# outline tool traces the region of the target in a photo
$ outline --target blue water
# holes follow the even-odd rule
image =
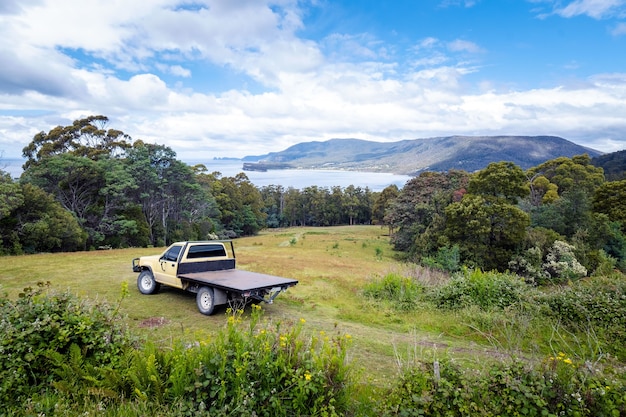
[[[327,187],[339,186],[344,188],[350,185],[363,188],[367,187],[372,191],[381,191],[386,187],[395,183],[401,189],[411,177],[404,175],[398,175],[387,173],[378,173],[334,170],[272,170],[265,172],[251,171],[242,171],[243,162],[230,160],[211,160],[207,161],[183,161],[191,166],[200,163],[205,165],[209,172],[220,171],[223,177],[232,177],[242,172],[246,175],[255,186],[260,187],[271,185],[280,185],[286,188],[292,187],[300,190],[310,186]],[[0,169],[10,173],[12,177],[17,178],[21,175],[23,159],[0,159]]]
[[[310,186],[327,187],[339,186],[344,188],[350,185],[363,188],[367,187],[372,191],[381,191],[388,186],[394,184],[402,188],[411,177],[404,175],[398,175],[387,173],[358,172],[354,171],[297,169],[291,170],[271,170],[264,172],[242,170],[243,162],[238,161],[211,160],[200,162],[206,166],[209,172],[219,171],[224,176],[234,176],[242,172],[249,178],[252,183],[258,187],[270,185],[280,185],[286,188],[291,187],[298,189],[302,189]]]

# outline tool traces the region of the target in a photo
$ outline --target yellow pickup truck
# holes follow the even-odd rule
[[[215,306],[228,304],[237,306],[250,302],[261,302],[272,303],[277,295],[298,283],[296,280],[236,269],[236,260],[233,242],[229,240],[214,240],[210,241],[190,241],[173,243],[162,254],[132,259],[132,270],[138,272],[137,287],[142,294],[154,294],[164,285],[196,293],[196,300],[199,311],[203,314],[210,315],[214,312]]]

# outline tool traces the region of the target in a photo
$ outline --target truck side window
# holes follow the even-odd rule
[[[217,257],[224,257],[227,255],[225,250],[223,246],[219,244],[211,244],[207,245],[195,245],[190,247],[187,254],[188,259],[202,258]]]
[[[166,261],[170,261],[174,262],[177,260],[181,250],[182,246],[173,246],[165,253],[163,257]]]

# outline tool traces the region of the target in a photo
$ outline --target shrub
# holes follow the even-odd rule
[[[564,354],[560,353],[555,357],[551,357],[538,366],[532,366],[516,360],[493,363],[483,372],[465,372],[455,363],[447,360],[433,363],[420,363],[415,367],[406,370],[396,385],[391,388],[377,405],[376,416],[467,416],[471,415],[492,416],[554,416],[558,415],[579,416],[621,416],[626,412],[626,388],[624,375],[592,371],[575,363]]]
[[[261,309],[254,305],[250,324],[242,323],[240,311],[230,316],[226,328],[219,332],[214,339],[200,342],[188,347],[179,344],[172,350],[160,350],[149,346],[136,354],[129,372],[133,392],[140,400],[168,404],[180,415],[208,415],[215,416],[236,415],[241,416],[344,415],[348,406],[351,381],[349,367],[346,362],[346,352],[350,337],[338,335],[331,337],[323,334],[305,338],[302,334],[304,319],[292,325],[277,324],[273,326],[260,324]]]
[[[83,394],[89,389],[97,388],[106,376],[105,370],[114,370],[122,365],[125,351],[132,345],[133,341],[117,314],[117,309],[101,303],[93,303],[81,300],[69,292],[57,293],[47,290],[48,284],[39,283],[37,288],[25,288],[16,301],[9,300],[6,295],[0,299],[0,402],[8,407],[19,404],[40,393],[53,387],[57,390],[67,389],[77,395]],[[128,288],[123,287],[123,299]]]
[[[438,308],[458,309],[474,305],[486,310],[496,308],[501,309],[525,300],[528,287],[520,277],[513,274],[493,272],[483,272],[479,269],[471,270],[466,269],[452,277],[446,284],[433,288],[427,296]]]
[[[586,276],[587,272],[586,268],[578,262],[574,254],[574,246],[562,241],[556,240],[546,256],[546,261],[542,266],[549,276],[549,280],[553,283],[562,283],[575,280],[580,278]]]
[[[528,284],[534,284],[544,282],[546,282],[550,276],[542,267],[542,250],[536,246],[526,250],[523,254],[516,255],[508,264],[510,270],[518,275],[523,276]]]
[[[422,258],[421,263],[425,266],[449,272],[457,272],[460,268],[460,250],[458,245],[454,245],[451,247],[445,246],[438,249],[436,255]]]
[[[592,332],[597,340],[601,340],[603,348],[610,352],[619,355],[622,359],[626,358],[626,348],[623,343],[626,338],[626,329],[624,325],[626,321],[626,278],[617,275],[610,278],[604,277],[595,277],[573,283],[569,286],[545,293],[537,298],[537,302],[548,308],[543,309],[544,313],[561,323],[571,331],[582,333]]]
[[[423,291],[423,287],[410,277],[405,277],[397,273],[390,273],[379,279],[376,279],[366,285],[363,291],[363,295],[368,298],[384,301],[391,302],[396,309],[403,310],[411,310],[415,307],[418,300]]]

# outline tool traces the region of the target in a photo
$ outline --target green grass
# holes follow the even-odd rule
[[[392,272],[405,273],[423,282],[444,281],[446,276],[432,276],[428,271],[398,263],[385,233],[387,229],[374,226],[348,226],[328,228],[298,228],[263,231],[260,235],[235,240],[238,268],[297,279],[299,284],[279,296],[272,305],[263,305],[267,320],[288,321],[306,320],[305,332],[338,331],[352,336],[353,343],[349,354],[364,380],[381,386],[399,372],[398,363],[408,360],[408,356],[428,358],[444,356],[465,360],[497,358],[501,349],[506,350],[507,346],[495,344],[492,336],[476,330],[466,324],[462,314],[419,306],[413,311],[400,312],[388,305],[369,301],[360,295],[363,288],[373,280]],[[213,333],[224,326],[227,319],[225,308],[218,308],[212,317],[203,316],[198,312],[193,294],[163,287],[158,294],[147,296],[140,294],[136,287],[137,274],[132,272],[131,258],[159,253],[163,248],[136,248],[128,249],[60,254],[45,254],[4,258],[0,274],[0,291],[15,297],[24,287],[36,285],[39,281],[49,281],[54,289],[68,289],[83,297],[102,299],[114,303],[120,296],[122,282],[128,283],[131,295],[123,302],[121,312],[128,317],[129,325],[139,334],[155,343],[167,345],[176,339],[196,339]],[[535,336],[529,333],[518,337],[531,341]]]

